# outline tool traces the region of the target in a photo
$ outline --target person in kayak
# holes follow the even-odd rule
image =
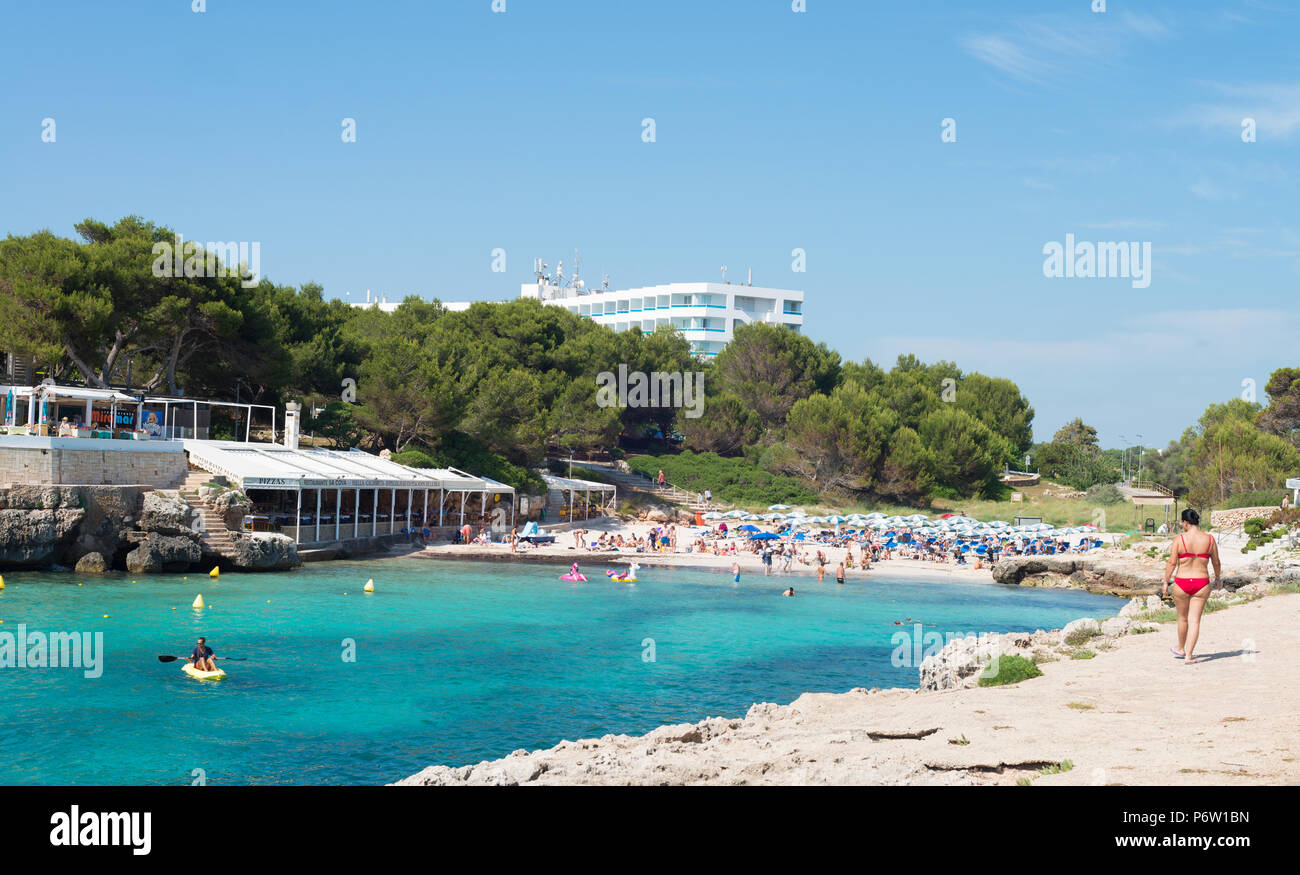
[[[206,645],[206,641],[205,637],[199,637],[195,646],[189,659],[196,669],[203,671],[217,671],[215,663],[216,658],[212,649]]]

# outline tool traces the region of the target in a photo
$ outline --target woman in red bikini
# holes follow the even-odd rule
[[[1170,649],[1175,657],[1184,659],[1186,664],[1199,663],[1193,654],[1198,640],[1201,616],[1213,588],[1219,584],[1221,575],[1220,559],[1216,541],[1212,536],[1199,530],[1199,515],[1195,510],[1185,509],[1181,515],[1183,533],[1174,540],[1164,574],[1164,597],[1169,595],[1170,578],[1174,573],[1174,600],[1178,615],[1178,649]],[[1212,561],[1214,568],[1214,580],[1212,585],[1208,575],[1208,566]]]

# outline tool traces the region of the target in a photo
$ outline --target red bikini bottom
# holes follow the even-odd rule
[[[1175,577],[1173,582],[1189,595],[1193,595],[1198,592],[1210,583],[1209,578],[1185,578]]]

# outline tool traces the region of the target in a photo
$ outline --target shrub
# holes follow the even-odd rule
[[[397,463],[408,467],[417,468],[434,468],[438,467],[432,457],[426,452],[416,449],[412,449],[399,453],[395,453],[391,456],[391,460]]]
[[[982,687],[1005,685],[1018,683],[1024,680],[1041,676],[1042,672],[1032,660],[1018,655],[1003,655],[993,660],[980,675],[978,685]],[[991,668],[995,672],[991,675],[987,674]]]
[[[1238,493],[1230,496],[1221,505],[1220,509],[1229,509],[1249,507],[1266,507],[1279,505],[1285,490],[1279,489]]]
[[[1267,519],[1267,525],[1270,527],[1283,525],[1288,526],[1300,523],[1300,508],[1296,507],[1284,509],[1278,509]]]
[[[1101,635],[1100,631],[1092,631],[1081,629],[1077,629],[1064,639],[1066,644],[1071,646],[1076,647],[1092,639]]]
[[[1093,485],[1086,492],[1086,498],[1097,505],[1114,505],[1125,501],[1124,496],[1114,484],[1108,483]]]
[[[1262,518],[1254,517],[1246,520],[1243,524],[1243,529],[1246,534],[1254,538],[1260,535],[1264,530],[1268,522]]]
[[[688,450],[679,454],[628,457],[630,470],[653,479],[661,468],[670,483],[692,493],[710,489],[715,499],[727,503],[740,505],[763,506],[774,503],[797,504],[815,504],[818,500],[818,494],[796,478],[769,473],[750,459],[723,457],[711,452],[699,453]]]

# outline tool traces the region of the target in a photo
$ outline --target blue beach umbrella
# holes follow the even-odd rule
[[[752,541],[763,541],[779,539],[780,536],[773,533],[762,533],[752,535],[750,539]]]

